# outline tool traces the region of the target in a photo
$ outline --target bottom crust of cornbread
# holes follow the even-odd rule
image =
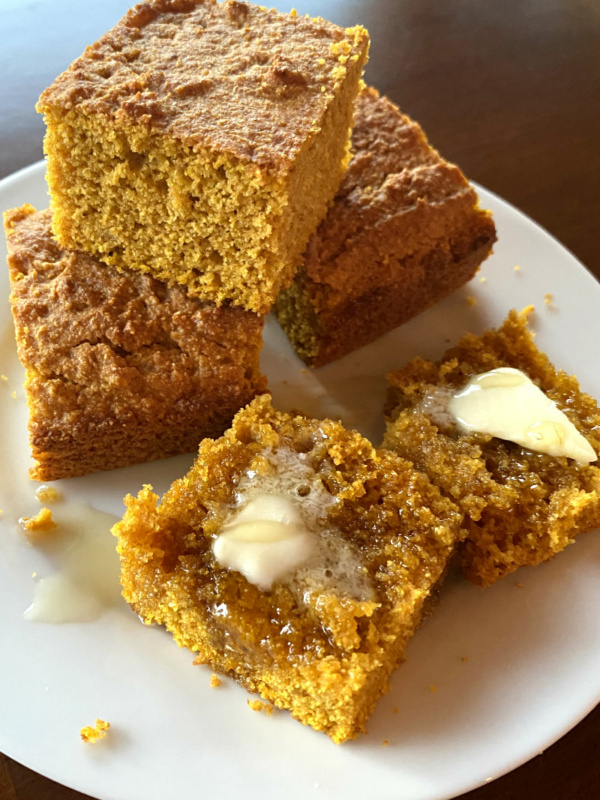
[[[298,354],[311,367],[323,366],[375,340],[380,336],[406,322],[448,296],[470,280],[490,252],[489,238],[485,238],[479,243],[473,243],[474,249],[464,256],[456,249],[454,253],[440,249],[432,251],[414,271],[409,268],[402,272],[401,281],[380,285],[374,285],[358,298],[351,298],[330,309],[317,313],[309,299],[311,291],[306,287],[310,281],[301,269],[290,289],[280,294],[276,308],[278,319]]]
[[[321,366],[359,348],[432,306],[470,280],[490,252],[496,237],[491,213],[479,208],[477,195],[460,170],[445,161],[429,144],[421,128],[373,88],[366,87],[355,102],[355,125],[352,136],[353,157],[332,207],[309,243],[303,262],[291,287],[280,294],[276,304],[277,317],[300,357],[313,367]]]
[[[551,558],[574,540],[578,533],[600,526],[600,469],[594,465],[581,465],[569,459],[534,452],[513,443],[479,433],[462,434],[432,417],[430,398],[438,389],[457,391],[465,385],[471,376],[502,367],[516,368],[527,374],[567,416],[590,443],[596,452],[600,453],[600,412],[595,400],[580,391],[577,380],[554,368],[545,354],[538,350],[527,327],[527,318],[531,308],[519,314],[512,311],[501,327],[478,336],[468,335],[436,364],[416,358],[403,368],[389,375],[388,422],[384,445],[411,461],[464,510],[469,536],[457,551],[458,560],[466,577],[474,583],[487,585],[525,565],[536,565]]]
[[[11,287],[11,299],[19,359],[25,368],[30,440],[35,464],[30,476],[38,481],[73,477],[196,450],[201,438],[221,435],[235,413],[266,385],[259,368],[263,319],[251,313],[235,308],[218,308],[188,297],[182,288],[171,288],[138,273],[120,273],[88,255],[59,247],[51,233],[51,211],[36,212],[30,205],[5,213]]]
[[[114,528],[121,560],[123,595],[145,622],[164,624],[179,644],[199,654],[198,660],[235,680],[340,743],[361,733],[378,697],[387,690],[389,678],[422,616],[424,604],[441,579],[461,532],[459,511],[430,482],[395,454],[376,450],[358,434],[344,429],[339,423],[283,414],[272,409],[268,396],[260,396],[235,417],[232,427],[220,440],[202,442],[196,462],[186,477],[174,483],[158,505],[158,497],[146,486],[136,498],[126,497],[126,516]],[[305,575],[301,570],[262,591],[238,572],[218,565],[211,546],[244,496],[259,482],[280,482],[303,514],[303,503],[317,503],[322,518],[315,534],[335,556],[324,570],[318,560]],[[288,487],[298,482],[298,493]],[[340,568],[350,562],[352,569]]]

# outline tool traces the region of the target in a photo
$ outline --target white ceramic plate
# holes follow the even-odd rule
[[[549,564],[521,571],[483,592],[455,578],[446,584],[439,609],[422,627],[409,647],[408,662],[396,672],[390,693],[379,702],[367,736],[340,747],[277,710],[271,717],[249,710],[245,691],[230,682],[211,690],[207,668],[192,666],[192,655],[176,647],[164,630],[144,627],[123,601],[94,622],[59,625],[25,622],[23,613],[33,598],[32,571],[43,577],[57,567],[50,555],[26,543],[15,518],[39,509],[27,471],[29,460],[21,369],[16,358],[7,298],[9,285],[3,270],[0,288],[0,372],[8,377],[0,383],[1,456],[0,465],[0,590],[0,750],[37,771],[93,796],[113,800],[167,800],[195,795],[300,800],[311,798],[443,800],[504,774],[539,753],[583,718],[600,699],[600,536],[588,534]],[[478,332],[500,323],[510,308],[536,304],[537,341],[555,363],[578,375],[584,389],[600,397],[600,367],[597,347],[600,286],[566,250],[530,220],[499,199],[481,189],[482,203],[494,211],[499,237],[495,253],[472,283],[417,319],[329,367],[306,373],[274,321],[268,322],[263,363],[278,407],[296,406],[314,414],[339,416],[377,441],[382,433],[383,374],[416,354],[437,357],[466,330]],[[117,516],[122,513],[122,496],[149,481],[161,492],[188,468],[192,457],[180,458],[57,483],[66,500],[52,508],[59,522],[82,501]],[[40,208],[47,204],[41,162],[0,183],[0,209],[30,202]],[[78,730],[98,717],[111,721],[110,737],[93,746],[82,744]],[[545,304],[544,295],[553,294],[554,304]]]

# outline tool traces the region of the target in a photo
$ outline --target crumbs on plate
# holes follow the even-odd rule
[[[100,719],[96,719],[94,726],[88,726],[81,728],[80,733],[81,739],[86,743],[93,744],[106,737],[108,729],[110,728],[110,723]]]
[[[269,717],[273,712],[274,707],[272,703],[265,703],[259,700],[250,700],[250,698],[247,702],[251,710],[255,711],[260,712],[264,710]]]
[[[20,517],[19,524],[26,534],[32,538],[35,538],[41,534],[45,534],[55,529],[58,526],[52,517],[52,513],[49,509],[44,507],[40,510],[38,514],[32,517]]]
[[[35,494],[35,498],[41,503],[52,503],[58,501],[61,497],[60,493],[53,487],[45,484],[43,484],[36,490]]]

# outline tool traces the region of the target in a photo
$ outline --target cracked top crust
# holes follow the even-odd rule
[[[202,381],[203,396],[224,391],[218,387],[240,383],[252,377],[244,373],[257,359],[263,320],[256,315],[238,308],[215,307],[188,296],[182,287],[169,288],[142,273],[120,273],[85,253],[63,250],[51,235],[51,211],[36,212],[31,205],[5,212],[5,222],[9,251],[11,298],[19,358],[25,367],[48,379],[59,379],[107,394],[117,394],[119,405],[137,394],[148,412],[157,403],[198,395],[198,382]]]
[[[365,63],[369,41],[367,32],[359,27],[344,29],[319,18],[311,19],[232,0],[218,4],[212,0],[149,0],[133,7],[116,26],[92,45],[42,93],[37,108],[42,114],[54,109],[65,113],[76,106],[83,114],[107,116],[117,128],[135,122],[147,125],[153,131],[166,133],[194,147],[208,147],[253,162],[257,167],[278,171],[288,168],[302,147],[317,133],[323,115],[346,76],[346,63],[350,60]]]
[[[355,247],[369,236],[379,251],[389,250],[397,258],[428,251],[436,240],[447,240],[450,235],[473,228],[480,228],[480,235],[494,241],[494,226],[489,213],[478,208],[477,194],[459,168],[447,162],[430,145],[421,127],[371,87],[364,87],[355,101],[355,126],[352,133],[352,158],[333,205],[309,243],[304,266],[308,277],[314,282],[328,286],[347,297],[351,286],[357,291],[368,288],[372,273],[356,263]],[[394,230],[390,233],[384,226],[394,220]],[[389,266],[390,275],[395,268],[392,260]]]

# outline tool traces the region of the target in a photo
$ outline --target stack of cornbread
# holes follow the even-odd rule
[[[219,4],[208,0],[159,0],[139,4],[87,51],[42,94],[37,108],[45,117],[51,213],[26,207],[8,213],[6,220],[18,353],[26,369],[34,479],[69,477],[194,450],[203,437],[221,434],[236,412],[267,385],[258,368],[263,320],[277,299],[277,315],[300,355],[311,365],[323,364],[369,341],[427,307],[469,279],[490,250],[496,234],[489,213],[477,209],[477,197],[461,173],[430,148],[420,128],[372,89],[359,89],[369,41],[364,28],[342,29],[324,20],[284,14],[232,0]],[[354,117],[351,161],[348,141]]]

